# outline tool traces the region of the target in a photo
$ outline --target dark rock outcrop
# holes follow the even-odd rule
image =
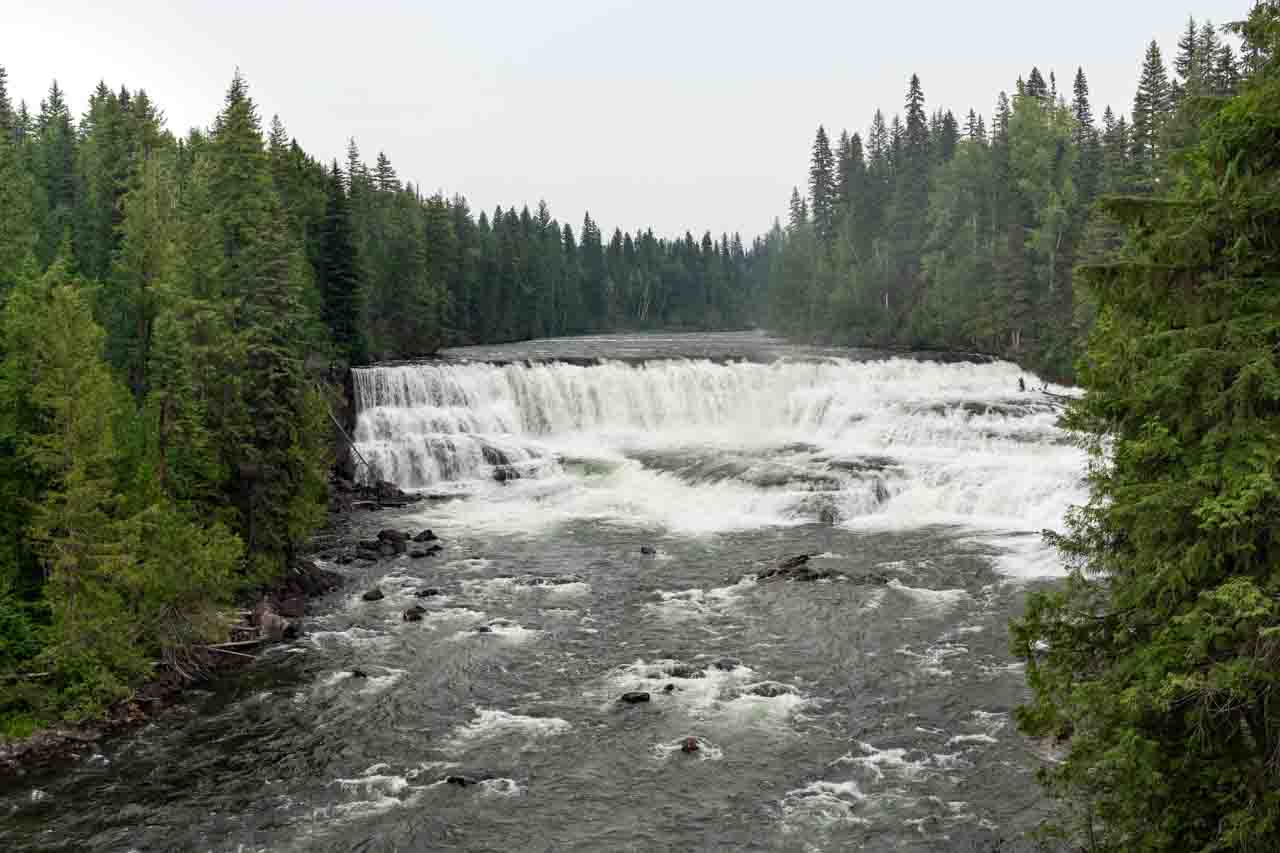
[[[367,602],[380,601],[385,597],[381,589],[376,587],[367,591],[362,595],[362,599]]]
[[[402,620],[408,622],[416,622],[421,621],[427,610],[419,605],[413,605],[402,612]]]
[[[651,698],[650,693],[642,691],[633,691],[625,693],[619,698],[619,702],[626,704],[637,704],[650,702]]]
[[[657,554],[657,549],[653,546],[645,545],[640,548],[640,554],[647,556],[653,556]]]
[[[700,743],[698,737],[685,737],[681,744],[681,751],[684,753],[694,753],[700,750]]]
[[[777,682],[770,681],[752,685],[747,688],[747,692],[753,695],[765,698],[775,698],[779,696],[795,693],[794,689],[788,685]]]
[[[775,566],[759,571],[756,576],[759,581],[783,580],[809,582],[839,577],[843,574],[835,570],[814,567],[809,565],[811,558],[816,555],[802,554],[784,560]]]

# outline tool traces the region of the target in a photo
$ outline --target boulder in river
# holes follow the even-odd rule
[[[416,548],[412,549],[408,552],[411,559],[421,559],[432,556],[439,553],[443,550],[442,546],[437,544],[426,548]]]
[[[769,681],[758,683],[747,688],[747,692],[753,695],[765,698],[775,698],[779,696],[790,694],[796,691],[788,685],[777,682]]]
[[[481,625],[474,628],[473,632],[480,634],[492,633],[493,629],[488,625]]]
[[[717,660],[713,665],[717,670],[726,671],[731,671],[743,665],[738,659],[730,657],[725,657]]]
[[[419,605],[413,605],[402,612],[402,620],[408,622],[414,622],[421,621],[427,610]]]
[[[663,692],[669,694],[674,692],[679,689],[672,683],[667,683],[663,688]]]
[[[431,529],[424,529],[413,537],[414,542],[422,543],[435,541],[439,540],[437,536]]]
[[[681,751],[685,753],[694,753],[700,750],[700,743],[697,737],[690,736],[683,739],[681,746]]]
[[[670,667],[665,670],[666,674],[671,677],[685,679],[698,679],[705,678],[706,674],[703,670],[687,664],[677,664]]]
[[[657,554],[657,549],[653,546],[649,545],[645,545],[640,548],[640,554],[647,556],[653,556]]]
[[[362,600],[370,602],[382,600],[385,597],[380,588],[376,587],[367,591],[362,596]]]
[[[420,598],[426,598],[439,596],[443,595],[443,591],[435,587],[428,587],[419,590],[415,593],[415,597]]]
[[[835,578],[842,576],[840,572],[834,570],[814,567],[809,565],[810,558],[816,555],[802,554],[784,560],[775,566],[757,572],[757,580],[765,581],[778,580],[786,580],[806,582]]]
[[[447,784],[465,788],[475,786],[486,779],[480,778],[462,775],[448,775],[445,780]]]
[[[368,678],[368,674],[359,668],[350,670],[350,674],[352,678],[363,679]]]
[[[632,691],[623,694],[619,699],[620,702],[626,704],[637,704],[649,702],[651,698],[650,693],[643,691]]]
[[[378,531],[377,538],[381,541],[388,542],[406,542],[409,538],[407,534],[401,531],[389,528]]]
[[[371,552],[376,553],[382,548],[382,541],[375,539],[371,540],[362,540],[357,543],[357,550],[364,552]]]

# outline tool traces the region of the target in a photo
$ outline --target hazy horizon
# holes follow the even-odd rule
[[[740,232],[747,241],[784,213],[791,188],[805,181],[809,146],[818,125],[863,133],[875,109],[898,112],[912,72],[921,76],[929,110],[951,108],[961,120],[970,107],[989,117],[996,97],[1036,65],[1068,93],[1077,65],[1085,67],[1098,117],[1106,106],[1128,113],[1145,44],[1157,38],[1169,62],[1188,15],[1221,23],[1244,16],[1250,0],[1200,0],[1187,9],[1149,0],[1119,4],[1086,0],[1072,5],[1069,18],[1047,22],[1009,0],[982,3],[983,12],[943,2],[856,9],[847,4],[791,3],[785,13],[766,3],[570,2],[531,5],[496,2],[472,9],[437,3],[380,2],[361,5],[358,19],[333,3],[250,4],[232,0],[219,4],[135,2],[124,15],[90,4],[20,7],[0,41],[0,62],[8,71],[11,96],[35,109],[56,77],[78,118],[96,82],[147,89],[177,135],[212,122],[235,68],[245,74],[265,124],[278,112],[288,131],[314,157],[344,159],[347,138],[354,136],[367,163],[385,151],[400,176],[428,192],[463,193],[476,211],[547,201],[555,217],[577,228],[586,209],[607,232],[650,227],[662,235]]]

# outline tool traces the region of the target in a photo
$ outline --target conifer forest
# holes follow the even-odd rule
[[[808,171],[760,234],[629,231],[541,203],[475,211],[463,195],[446,196],[347,139],[345,160],[317,159],[288,131],[287,116],[262,116],[248,77],[228,68],[225,98],[205,128],[173,128],[147,90],[103,82],[91,92],[67,92],[55,81],[36,105],[16,97],[0,71],[0,739],[96,720],[159,675],[187,684],[207,676],[207,647],[228,641],[228,615],[292,572],[331,513],[336,420],[354,368],[432,358],[443,348],[606,333],[764,331],[797,342],[895,353],[944,351],[1007,361],[1072,391],[1046,396],[1089,461],[1080,479],[1088,496],[1048,538],[1063,569],[1055,583],[1031,589],[1007,641],[1028,688],[1010,726],[1054,756],[1036,774],[1054,804],[1035,841],[1048,851],[1280,851],[1280,176],[1280,1],[1259,0],[1232,22],[1187,19],[1177,44],[1134,44],[1132,102],[1107,104],[1093,98],[1088,68],[1011,68],[1005,92],[972,92],[970,104],[935,104],[903,53],[903,100],[813,134]]]

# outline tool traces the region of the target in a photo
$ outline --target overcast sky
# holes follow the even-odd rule
[[[1220,23],[1243,17],[1252,0],[1079,0],[1057,4],[1029,4],[1023,0],[820,2],[809,0],[542,0],[294,2],[228,0],[107,2],[8,0],[0,33],[0,61],[9,71],[11,93],[35,106],[56,76],[79,115],[95,82],[145,88],[165,111],[174,132],[210,124],[235,67],[241,67],[266,122],[276,112],[307,151],[326,159],[344,154],[346,139],[354,135],[367,162],[384,150],[401,175],[429,191],[462,192],[478,210],[548,200],[554,215],[578,227],[585,209],[607,230],[651,226],[660,233],[741,231],[748,239],[784,213],[792,185],[803,183],[815,127],[864,131],[876,106],[898,112],[910,73],[921,75],[928,105],[989,114],[997,94],[1036,64],[1067,90],[1077,65],[1085,66],[1098,116],[1107,102],[1127,113],[1146,42],[1156,37],[1169,57],[1190,13]]]

